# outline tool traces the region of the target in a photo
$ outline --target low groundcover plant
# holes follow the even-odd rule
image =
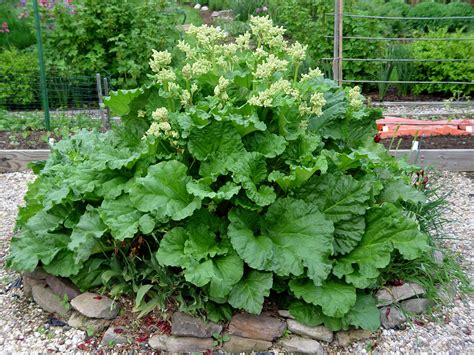
[[[136,309],[142,314],[173,304],[181,310],[205,315],[212,320],[228,319],[235,309],[260,314],[266,298],[288,308],[293,316],[307,325],[324,324],[335,331],[353,326],[371,330],[379,327],[379,314],[371,291],[380,285],[381,274],[394,257],[411,260],[429,251],[429,237],[422,232],[410,206],[424,203],[425,195],[413,186],[410,175],[416,169],[390,156],[383,146],[374,142],[376,112],[364,106],[358,88],[343,90],[316,69],[301,73],[306,48],[299,43],[287,44],[282,28],[274,26],[267,17],[251,18],[251,30],[231,42],[219,28],[190,26],[184,39],[177,44],[183,58],[173,58],[169,52],[154,52],[150,62],[154,84],[134,90],[113,92],[106,102],[114,114],[121,117],[121,125],[108,133],[82,132],[55,145],[48,160],[26,194],[26,206],[19,211],[17,226],[21,233],[12,239],[8,265],[16,270],[29,271],[40,265],[49,273],[71,278],[82,290],[102,286],[116,296],[122,293],[136,294]]]

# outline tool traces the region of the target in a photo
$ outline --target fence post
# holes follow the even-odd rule
[[[109,95],[109,88],[107,76],[103,78],[104,90],[104,94],[107,98]],[[106,113],[107,129],[111,128],[110,127],[110,111],[108,107],[106,107]]]
[[[342,47],[343,25],[343,0],[335,0],[334,15],[334,39],[333,43],[334,47],[333,52],[333,78],[341,87],[342,83]]]
[[[96,75],[96,84],[98,97],[99,107],[99,111],[103,129],[107,129],[107,124],[105,116],[103,110],[103,104],[102,85],[101,76],[98,72]]]
[[[43,52],[42,39],[39,13],[38,4],[38,0],[33,0],[33,5],[35,24],[36,33],[38,50],[38,58],[40,77],[40,89],[41,93],[42,105],[44,112],[44,116],[45,126],[46,130],[50,131],[51,129],[50,121],[49,102],[46,80],[45,65],[44,67]]]

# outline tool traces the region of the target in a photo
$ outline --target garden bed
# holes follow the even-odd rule
[[[418,138],[419,144],[419,148],[424,150],[431,149],[474,149],[474,135],[451,135],[429,136]],[[393,143],[391,138],[382,139],[381,143],[388,149],[397,149],[411,149],[414,137],[410,136],[401,136],[393,139]]]

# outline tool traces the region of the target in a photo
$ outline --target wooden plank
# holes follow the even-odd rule
[[[392,150],[391,154],[395,156],[406,156],[409,162],[420,166],[424,168],[430,167],[434,167],[440,170],[455,171],[474,171],[474,149],[428,149],[424,150],[420,150],[417,158],[417,152],[409,150],[397,150],[399,151]]]
[[[0,150],[0,173],[20,171],[28,169],[27,164],[32,161],[44,160],[48,158],[49,150]]]
[[[416,160],[416,153],[410,150],[392,150],[391,154],[395,156],[407,156],[410,163],[415,163],[423,167],[428,167],[432,166],[441,170],[456,171],[474,171],[474,149],[431,149],[427,150],[420,150],[417,162]],[[0,173],[18,171],[27,169],[27,164],[32,161],[44,160],[48,158],[49,150],[0,150]]]

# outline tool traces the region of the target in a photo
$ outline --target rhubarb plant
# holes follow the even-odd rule
[[[137,310],[144,314],[156,307],[165,307],[170,298],[182,309],[202,313],[212,320],[228,319],[235,309],[260,314],[266,299],[284,303],[298,320],[310,325],[324,324],[334,330],[356,327],[373,330],[379,326],[378,313],[371,291],[379,285],[380,276],[396,254],[411,261],[429,250],[429,241],[408,206],[425,203],[424,194],[412,185],[410,174],[415,168],[390,156],[383,146],[374,142],[376,111],[365,106],[359,88],[340,88],[316,68],[302,73],[306,47],[298,43],[288,43],[284,38],[284,29],[274,26],[268,17],[251,18],[251,30],[231,42],[219,28],[190,26],[185,37],[178,45],[180,56],[155,51],[150,61],[152,85],[135,89],[112,92],[105,102],[113,114],[121,117],[121,124],[107,133],[83,132],[54,146],[51,155],[26,193],[26,204],[19,212],[17,225],[19,233],[12,239],[8,265],[16,270],[31,271],[40,265],[49,273],[71,278],[82,290],[105,285],[115,295],[125,292],[136,294]]]

